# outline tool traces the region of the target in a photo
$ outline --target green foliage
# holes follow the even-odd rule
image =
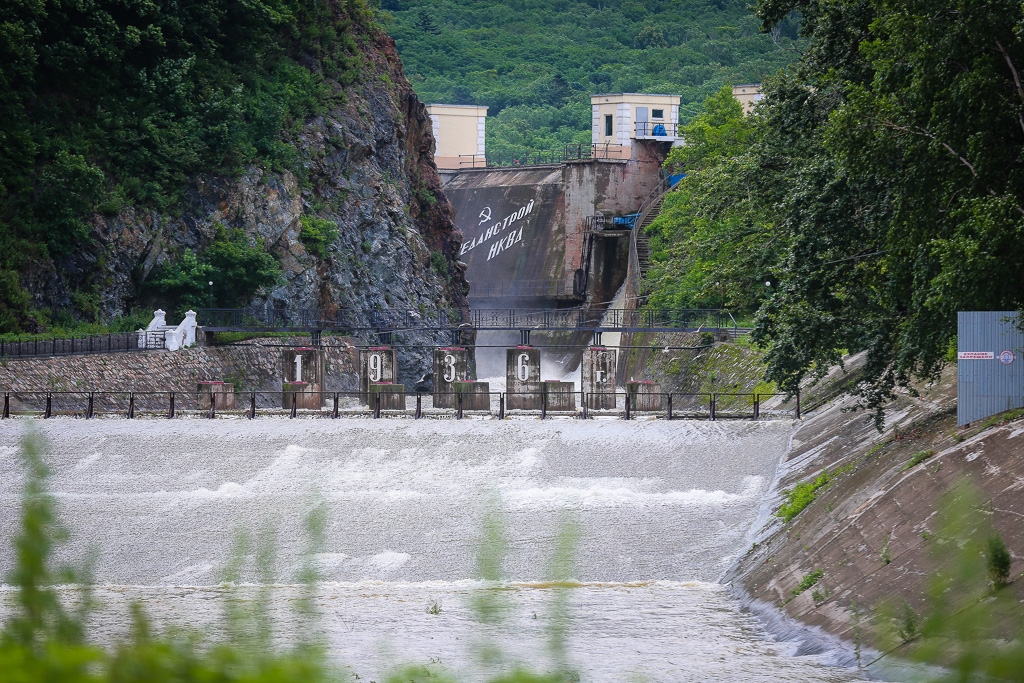
[[[12,333],[25,328],[30,316],[30,296],[21,288],[17,272],[9,270],[0,270],[0,333]]]
[[[1012,559],[1004,541],[999,535],[995,534],[989,537],[985,552],[986,562],[989,580],[996,589],[1002,588],[1008,584]]]
[[[325,259],[329,247],[338,237],[338,227],[334,221],[318,218],[308,215],[300,216],[301,229],[299,239],[309,252],[320,259]]]
[[[435,250],[430,252],[430,260],[432,268],[446,281],[450,281],[450,274],[447,262],[442,252]]]
[[[189,3],[32,1],[6,6],[0,29],[0,186],[0,272],[20,272],[30,264],[52,257],[59,260],[89,248],[94,213],[112,215],[128,204],[169,212],[180,201],[187,183],[197,174],[235,174],[248,162],[291,168],[297,156],[290,142],[302,121],[330,105],[341,88],[355,80],[360,60],[353,33],[367,30],[370,15],[362,0],[257,0],[241,3],[201,0]],[[4,276],[0,285],[0,329],[23,329],[30,326],[24,315],[23,293]],[[90,275],[72,269],[67,274],[72,280]]]
[[[786,522],[790,521],[812,503],[819,494],[820,490],[826,488],[840,475],[852,471],[854,465],[850,464],[832,471],[825,470],[813,480],[799,483],[792,489],[784,492],[786,500],[775,514]]]
[[[690,0],[684,3],[580,0],[496,2],[492,0],[384,0],[381,4],[392,19],[390,27],[413,87],[424,102],[488,105],[487,155],[508,157],[536,151],[561,150],[565,144],[591,144],[590,94],[614,92],[650,92],[680,94],[684,121],[698,112],[700,102],[725,84],[757,82],[794,60],[797,21],[787,19],[773,36],[760,32],[757,20],[742,3],[711,0]]]
[[[183,311],[189,308],[218,307],[237,307],[248,303],[259,290],[274,286],[280,279],[280,265],[260,246],[250,246],[245,233],[238,229],[230,230],[218,225],[214,241],[198,255],[187,249],[176,262],[163,265],[153,271],[146,288],[169,309]]]
[[[820,579],[824,577],[824,571],[817,569],[804,576],[796,588],[791,591],[792,596],[799,595],[812,587],[818,583]]]
[[[763,283],[773,278],[769,271],[776,259],[778,243],[771,240],[772,222],[765,196],[772,190],[762,183],[763,170],[747,153],[756,130],[754,120],[744,116],[729,87],[724,87],[704,101],[704,111],[681,130],[688,145],[672,150],[666,163],[666,168],[687,174],[666,198],[659,217],[646,228],[650,237],[652,266],[645,282],[651,306],[674,308],[727,308],[742,316],[755,312],[772,290]]]
[[[935,450],[922,450],[914,453],[909,461],[904,466],[900,471],[906,471],[923,462],[935,454]]]
[[[1018,598],[1008,590],[992,591],[986,565],[986,549],[990,538],[996,536],[976,492],[963,484],[946,494],[940,502],[937,520],[940,530],[931,549],[936,570],[928,580],[926,591],[926,607],[919,616],[903,599],[901,606],[882,610],[878,635],[882,649],[894,651],[899,657],[942,666],[944,670],[930,679],[936,681],[972,681],[977,680],[1024,681],[1024,619]]]
[[[769,29],[793,11],[801,12],[808,48],[795,68],[769,83],[761,118],[764,131],[763,168],[784,191],[776,210],[777,240],[786,246],[779,259],[781,287],[762,309],[755,339],[770,346],[768,375],[788,390],[807,372],[821,372],[836,361],[841,348],[868,352],[864,380],[857,389],[867,407],[880,410],[895,389],[915,377],[932,378],[946,361],[958,310],[1014,310],[1024,307],[1024,180],[1020,116],[1024,104],[1016,77],[1024,60],[1024,10],[1018,2],[961,3],[956,10],[936,12],[934,5],[916,0],[860,0],[835,4],[798,0],[762,0],[757,11]]]

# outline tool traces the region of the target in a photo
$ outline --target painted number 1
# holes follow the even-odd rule
[[[295,382],[302,382],[302,357],[300,354],[296,354],[294,362],[295,366]]]

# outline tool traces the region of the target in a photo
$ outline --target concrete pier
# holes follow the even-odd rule
[[[455,383],[454,391],[462,395],[462,407],[464,411],[490,411],[490,406],[489,383],[478,381],[461,381]],[[457,395],[456,398],[456,407],[457,405]]]
[[[405,410],[406,406],[406,399],[405,386],[401,384],[397,384],[389,382],[382,382],[380,383],[371,383],[369,387],[369,403],[372,408],[376,406],[376,398],[380,396],[380,410]]]
[[[217,381],[197,382],[197,407],[201,410],[209,410],[212,401],[216,411],[235,409],[235,397],[233,384]]]
[[[506,380],[507,406],[509,410],[523,409],[528,410],[540,410],[542,406],[542,395],[543,389],[541,381],[540,350],[529,346],[518,346],[513,349],[507,349]]]
[[[466,349],[461,347],[447,347],[435,349],[433,357],[433,404],[435,408],[456,408],[456,384],[466,382],[468,378],[468,353]]]
[[[370,399],[369,393],[371,384],[393,384],[397,382],[395,350],[389,347],[382,346],[359,350],[360,390],[363,402],[368,403]]]
[[[573,382],[565,382],[554,380],[548,380],[543,383],[543,387],[546,398],[546,407],[547,411],[563,412],[576,411],[576,396],[575,387]]]
[[[660,411],[664,410],[665,397],[662,395],[660,385],[650,380],[641,381],[627,382],[627,393],[630,399],[633,411]]]
[[[616,405],[614,380],[615,381],[617,354],[616,350],[603,347],[592,346],[584,351],[581,367],[581,384],[582,390],[587,396],[588,409],[605,410],[615,409]]]
[[[306,382],[284,382],[282,394],[282,407],[287,410],[291,409],[293,405],[293,395],[295,399],[295,408],[301,410],[321,410],[323,394],[310,383]]]

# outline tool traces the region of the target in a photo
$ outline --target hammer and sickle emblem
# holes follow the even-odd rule
[[[483,224],[490,221],[492,214],[491,210],[489,206],[487,206],[479,213],[480,219],[479,224]]]

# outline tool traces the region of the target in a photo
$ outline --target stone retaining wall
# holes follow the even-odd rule
[[[283,378],[282,345],[291,340],[274,338],[273,345],[255,340],[242,344],[208,347],[195,347],[173,352],[162,350],[0,360],[0,390],[25,391],[112,391],[119,390],[145,392],[194,391],[199,381],[224,381],[233,383],[236,391],[280,391]],[[358,389],[358,357],[354,347],[341,345],[325,346],[327,362],[324,391],[354,391]]]

